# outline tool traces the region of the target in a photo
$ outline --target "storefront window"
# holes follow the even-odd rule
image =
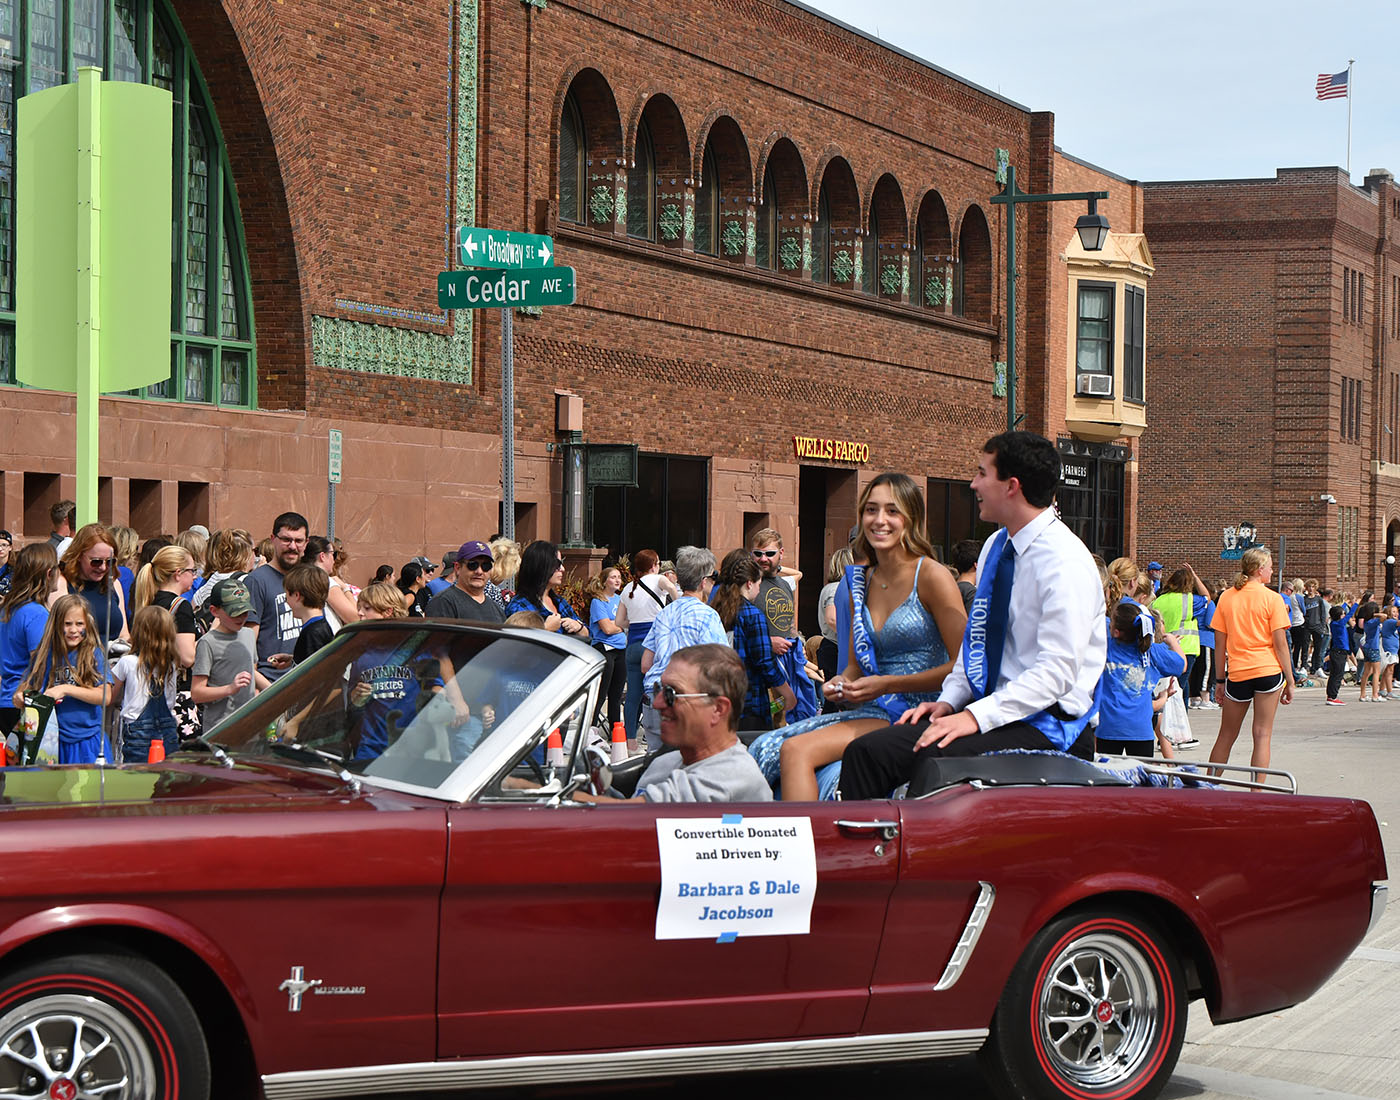
[[[1055,500],[1060,519],[1075,532],[1090,550],[1099,554],[1107,562],[1123,555],[1124,480],[1128,449],[1120,445],[1089,443],[1076,440],[1061,440],[1058,446],[1062,467],[1061,483]]]
[[[0,383],[14,383],[14,274],[15,225],[23,213],[14,206],[16,97],[76,80],[78,67],[96,64],[110,79],[149,83],[172,92],[174,103],[171,245],[171,377],[132,395],[207,404],[252,405],[256,396],[255,353],[251,305],[235,189],[216,120],[196,61],[167,0],[19,0],[0,4]]]
[[[613,558],[645,548],[653,549],[663,558],[673,558],[679,547],[686,545],[706,546],[708,542],[708,460],[702,458],[649,454],[638,455],[637,488],[601,487],[590,489],[592,544],[608,548]]]

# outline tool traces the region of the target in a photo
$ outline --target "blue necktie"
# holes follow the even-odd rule
[[[1005,542],[994,576],[988,611],[986,652],[987,660],[987,674],[982,695],[990,695],[996,688],[1009,618],[1009,606],[1014,577],[1016,552],[1009,536]]]

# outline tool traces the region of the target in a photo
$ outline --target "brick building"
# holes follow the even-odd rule
[[[1245,521],[1256,526],[1255,538],[1278,554],[1282,538],[1287,576],[1312,576],[1347,589],[1393,584],[1400,525],[1400,203],[1400,194],[1389,172],[1373,171],[1359,188],[1338,168],[1279,169],[1274,179],[1144,183],[1145,227],[1161,268],[1152,285],[1152,405],[1158,427],[1142,446],[1141,553],[1174,562],[1186,557],[1205,575],[1228,572],[1231,563],[1221,561],[1222,539]]]
[[[248,0],[194,6],[142,0],[56,6],[25,0],[4,67],[12,96],[66,79],[93,58],[112,76],[168,85],[177,99],[171,380],[103,403],[100,517],[151,532],[197,522],[262,527],[285,506],[326,524],[326,430],[345,432],[335,530],[358,556],[350,574],[489,533],[501,524],[501,322],[498,313],[440,312],[434,292],[460,224],[548,233],[579,279],[577,305],[514,314],[517,535],[565,536],[562,444],[635,444],[641,453],[637,488],[591,486],[586,535],[616,551],[697,541],[728,549],[757,527],[776,525],[809,573],[847,536],[862,480],[891,467],[927,480],[933,541],[944,547],[976,529],[967,479],[980,443],[1006,425],[998,368],[1005,355],[1004,209],[992,203],[1002,149],[1028,192],[1105,189],[1114,234],[1102,255],[1079,251],[1071,203],[1024,207],[1019,217],[1019,376],[1024,425],[1059,439],[1081,469],[1063,504],[1085,538],[1107,554],[1133,548],[1134,473],[1128,443],[1142,431],[1142,299],[1150,269],[1137,186],[1057,151],[1051,114],[1033,112],[787,0],[704,0],[685,7],[580,0],[270,5]],[[70,396],[13,387],[5,391],[3,517],[27,538],[47,534],[47,505],[73,491]],[[0,295],[0,373],[13,375],[9,267]],[[1084,389],[1086,372],[1110,379]]]

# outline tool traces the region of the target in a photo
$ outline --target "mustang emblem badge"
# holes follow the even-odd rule
[[[300,966],[294,966],[291,970],[291,977],[280,984],[279,991],[287,992],[289,997],[288,1012],[301,1012],[301,1002],[304,995],[310,990],[322,984],[320,979],[304,980],[304,968]]]

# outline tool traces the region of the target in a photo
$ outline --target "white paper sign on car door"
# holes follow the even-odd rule
[[[808,934],[817,877],[811,819],[806,817],[746,818],[736,813],[702,818],[663,818],[656,821],[661,871],[661,895],[657,913],[655,939],[707,938],[726,944],[741,936]]]

